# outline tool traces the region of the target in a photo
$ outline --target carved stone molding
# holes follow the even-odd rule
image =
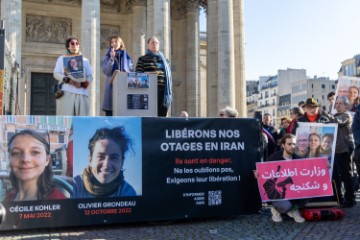
[[[147,1],[145,0],[126,0],[126,6],[128,10],[131,10],[133,6],[142,6],[146,7],[147,5]]]
[[[198,11],[199,9],[199,0],[188,0],[183,2],[187,3],[186,4],[186,8],[187,12],[191,12]]]
[[[63,5],[80,6],[81,4],[81,0],[27,0],[25,1],[32,2],[44,3],[57,4]]]
[[[186,17],[186,1],[182,0],[176,0],[171,2],[171,15],[172,19],[178,20],[183,19]]]
[[[64,44],[67,38],[72,35],[72,19],[68,18],[56,17],[41,16],[37,15],[31,15],[27,14],[26,17],[26,38],[25,38],[27,42],[36,42],[53,43],[60,44],[58,43]]]
[[[176,20],[184,19],[185,18],[187,13],[190,12],[198,11],[199,9],[200,4],[199,0],[175,0],[177,1],[172,1],[171,10],[172,18]]]
[[[203,8],[205,9],[206,12],[207,6],[207,0],[199,0],[199,5]]]
[[[120,36],[120,26],[114,25],[109,25],[101,24],[100,29],[101,34],[100,35],[100,45],[101,49],[107,49],[109,46],[109,38],[112,36]]]
[[[121,10],[122,0],[100,0],[100,5],[102,10],[112,11],[114,12],[118,12],[118,14]]]

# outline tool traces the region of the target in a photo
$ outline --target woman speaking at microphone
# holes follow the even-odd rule
[[[113,95],[113,87],[112,83],[114,75],[114,72],[118,71],[125,72],[130,72],[132,69],[132,61],[125,48],[123,40],[118,36],[111,36],[109,40],[110,47],[102,62],[102,70],[106,77],[105,89],[103,99],[102,109],[106,114],[106,116],[113,116],[113,107],[112,103]]]

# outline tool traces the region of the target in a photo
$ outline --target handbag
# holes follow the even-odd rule
[[[65,83],[61,82],[63,83],[59,83],[55,84],[53,91],[53,95],[54,94],[56,99],[57,99],[61,98],[64,94],[63,90],[62,89],[62,85]]]

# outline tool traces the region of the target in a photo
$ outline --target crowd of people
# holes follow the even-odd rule
[[[316,157],[326,157],[330,159],[333,151],[332,146],[334,141],[336,141],[334,156],[334,161],[332,175],[332,179],[335,183],[334,190],[334,194],[343,208],[352,207],[356,204],[355,197],[355,192],[359,187],[357,181],[360,171],[360,106],[353,103],[359,100],[354,98],[353,88],[349,87],[349,97],[339,96],[335,99],[335,92],[328,93],[328,98],[330,107],[328,111],[322,108],[316,99],[312,98],[299,102],[297,107],[290,108],[290,119],[286,117],[281,118],[279,130],[273,123],[271,115],[267,113],[263,114],[262,119],[262,125],[264,142],[267,143],[264,150],[264,161],[268,161]],[[278,222],[282,221],[281,215],[285,213],[297,222],[304,222],[298,209],[304,206],[304,201],[299,200],[295,201],[278,201],[272,202],[271,212],[273,221]],[[328,133],[322,135],[316,132],[296,132],[300,122],[313,123],[333,123],[337,125],[337,131],[336,140],[334,134]],[[331,113],[333,108],[336,113]]]
[[[290,108],[290,117],[281,117],[278,129],[274,124],[271,114],[267,113],[262,114],[261,119],[263,141],[264,145],[263,150],[263,161],[274,161],[294,159],[321,157],[327,157],[330,164],[330,159],[333,154],[334,160],[332,172],[332,179],[334,183],[334,196],[344,208],[352,207],[356,204],[355,197],[355,192],[359,189],[360,163],[360,104],[359,88],[354,86],[350,86],[347,93],[342,96],[336,96],[335,92],[330,92],[327,96],[329,103],[329,109],[322,108],[315,98],[309,98],[304,101],[299,101],[298,106]],[[272,220],[276,222],[281,222],[283,213],[295,219],[294,220],[300,223],[305,221],[298,209],[302,208],[310,200],[306,199],[293,200],[273,201],[271,206]],[[316,131],[310,132],[297,132],[300,122],[307,123],[321,123],[325,124],[332,123],[337,125],[337,134],[329,133],[320,134]],[[219,117],[236,117],[237,110],[229,107],[228,110],[220,109],[219,113]],[[255,170],[254,174],[257,179],[258,174]],[[336,146],[333,150],[333,142]]]

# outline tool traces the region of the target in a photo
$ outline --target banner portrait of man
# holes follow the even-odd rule
[[[103,121],[99,121],[100,118],[78,118],[74,120],[74,149],[77,149],[74,155],[74,185],[73,194],[72,198],[120,197],[127,196],[142,196],[142,169],[141,118],[125,118],[117,117],[115,118],[104,118]]]

